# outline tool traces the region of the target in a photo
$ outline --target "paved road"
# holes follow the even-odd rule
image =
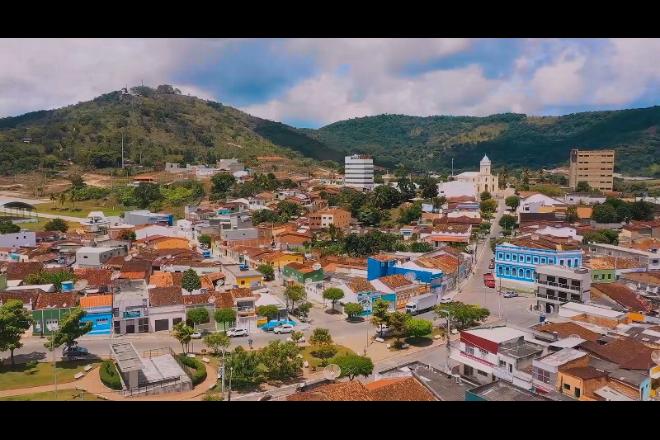
[[[524,295],[514,298],[503,298],[498,293],[498,289],[487,288],[483,282],[483,274],[493,271],[488,268],[490,261],[493,257],[493,253],[490,247],[489,238],[478,244],[482,248],[477,250],[479,256],[473,274],[461,288],[459,293],[455,294],[454,299],[465,303],[478,304],[489,309],[492,317],[502,318],[511,323],[526,327],[538,322],[538,315],[529,311],[529,307],[534,301],[532,295]],[[496,217],[492,221],[492,225],[489,237],[498,237],[501,231],[498,221],[505,209],[504,200],[499,200]]]
[[[50,219],[59,218],[63,219],[63,220],[72,222],[79,223],[83,220],[85,220],[85,218],[78,217],[68,216],[58,214],[36,213],[35,217],[41,217]],[[10,214],[23,215],[27,214],[24,212],[19,210],[9,209],[7,208],[2,211]]]

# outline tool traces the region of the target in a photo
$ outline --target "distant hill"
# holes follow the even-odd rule
[[[455,169],[475,169],[485,152],[491,158],[495,167],[506,166],[511,167],[548,168],[568,163],[569,150],[576,147],[584,149],[614,148],[617,152],[615,170],[630,174],[660,176],[660,106],[647,108],[615,111],[585,112],[556,117],[534,117],[521,114],[501,114],[484,117],[463,117],[445,116],[417,117],[401,115],[384,115],[351,119],[334,123],[316,130],[304,130],[308,135],[337,151],[371,153],[380,165],[391,167],[402,165],[418,170],[449,170],[453,157]]]
[[[133,87],[130,93],[119,91],[104,94],[92,100],[54,110],[34,112],[19,116],[0,119],[0,174],[10,174],[38,168],[53,168],[67,159],[91,168],[116,167],[121,161],[121,134],[125,134],[125,154],[128,159],[147,166],[159,165],[165,162],[199,161],[214,162],[217,158],[237,157],[254,161],[258,155],[278,154],[293,158],[309,158],[342,162],[344,155],[357,152],[373,154],[377,164],[392,168],[402,165],[417,171],[449,171],[453,157],[456,170],[475,168],[485,152],[492,159],[495,166],[546,168],[567,163],[570,149],[576,147],[587,149],[613,148],[617,150],[616,171],[632,174],[660,176],[660,136],[657,132],[660,121],[660,107],[629,110],[580,113],[557,117],[531,117],[520,114],[503,114],[479,117],[381,115],[340,121],[318,129],[301,129],[255,117],[231,107],[181,94],[169,85],[155,87]]]

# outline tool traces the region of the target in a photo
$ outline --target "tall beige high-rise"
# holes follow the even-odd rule
[[[613,188],[613,178],[615,150],[584,150],[572,149],[570,153],[569,170],[569,186],[574,190],[579,182],[584,181],[588,183],[590,187],[602,191],[611,191]]]

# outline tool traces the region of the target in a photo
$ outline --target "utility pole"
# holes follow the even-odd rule
[[[224,396],[225,388],[225,350],[223,347],[223,360],[222,369],[221,376],[222,374],[221,387],[221,391]]]
[[[452,156],[451,163],[451,176],[453,179],[454,175],[454,159]]]
[[[231,401],[231,387],[233,372],[233,367],[230,367],[229,384],[228,397],[228,401]]]
[[[121,168],[124,169],[124,134],[122,131],[121,148]]]
[[[448,374],[451,372],[449,365],[450,347],[450,342],[451,328],[450,324],[451,318],[451,311],[449,310],[443,310],[443,311],[447,316],[447,324],[446,347],[446,370]]]

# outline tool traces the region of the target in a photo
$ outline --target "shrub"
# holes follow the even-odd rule
[[[207,376],[206,367],[201,361],[196,358],[191,358],[183,354],[178,355],[178,357],[181,362],[186,366],[192,368],[194,371],[192,375],[192,380],[193,386],[197,385],[205,380]]]
[[[120,376],[113,362],[108,360],[102,362],[100,369],[100,378],[103,384],[109,388],[115,390],[122,390],[122,385]]]

